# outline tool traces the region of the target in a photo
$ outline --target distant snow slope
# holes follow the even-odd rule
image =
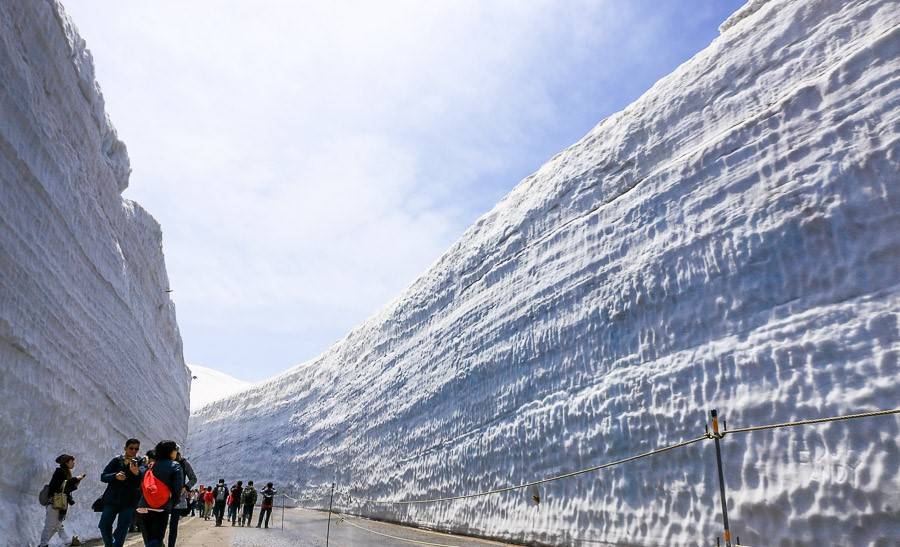
[[[190,392],[190,407],[192,412],[211,402],[243,390],[253,384],[243,381],[216,370],[194,364],[187,365],[193,374]]]
[[[543,503],[530,506],[525,491],[422,505],[376,504],[363,498],[398,500],[459,495],[553,475],[703,435],[707,409],[718,408],[731,427],[894,407],[900,402],[900,179],[900,3],[892,0],[772,0],[752,3],[712,44],[526,179],[469,230],[431,269],[386,307],[316,359],[199,411],[190,420],[189,446],[201,475],[273,481],[313,495],[308,504],[328,505],[314,488],[333,480],[357,495],[338,498],[340,509],[428,526],[524,541],[558,544],[711,545],[721,528],[713,446],[708,442],[542,487]],[[748,545],[890,545],[900,537],[900,419],[890,418],[727,436],[722,445],[733,530]]]
[[[136,203],[122,198],[130,171],[128,155],[107,118],[88,50],[58,3],[48,0],[0,1],[0,438],[0,547],[36,545],[45,514],[35,498],[55,468],[54,457],[64,452],[77,456],[76,472],[89,474],[75,495],[77,503],[65,521],[70,532],[86,537],[98,537],[97,515],[88,508],[103,490],[98,475],[110,457],[121,452],[126,438],[136,436],[146,445],[167,438],[183,438],[187,435],[189,373],[184,363],[174,307],[165,290],[169,287],[162,251],[160,225]]]

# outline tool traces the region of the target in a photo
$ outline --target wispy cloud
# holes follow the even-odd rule
[[[533,169],[682,60],[709,41],[709,34],[671,47],[673,26],[714,28],[738,2],[697,2],[689,19],[672,4],[661,9],[656,2],[459,1],[435,2],[158,1],[150,3],[71,0],[67,7],[94,52],[110,115],[129,147],[134,172],[126,196],[142,203],[163,225],[166,257],[188,358],[249,379],[258,379],[317,354],[413,281],[480,215]]]

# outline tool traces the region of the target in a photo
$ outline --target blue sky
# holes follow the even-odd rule
[[[731,0],[481,1],[424,2],[172,1],[69,0],[64,4],[90,47],[109,114],[129,150],[133,172],[125,196],[142,204],[162,223],[164,249],[187,361],[215,368],[245,380],[258,381],[318,355],[389,301],[420,275],[475,221],[524,178],[611,113],[620,110],[718,36],[717,26],[744,2]]]

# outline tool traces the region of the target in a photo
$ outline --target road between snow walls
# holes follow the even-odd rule
[[[554,544],[709,545],[722,530],[713,442],[696,443],[659,456],[540,486],[538,505],[528,490],[416,505],[394,502],[462,495],[560,474],[703,435],[708,410],[716,407],[730,428],[896,407],[900,397],[898,313],[900,306],[900,3],[889,0],[775,0],[750,3],[726,24],[713,43],[526,179],[470,228],[447,253],[394,301],[317,358],[234,396],[204,406],[190,418],[189,449],[201,477],[271,481],[309,506],[328,507],[328,485],[338,483],[337,508],[373,517],[522,542]],[[748,545],[889,545],[898,541],[900,461],[896,415],[730,436],[723,440],[723,459],[732,529]]]
[[[137,204],[121,197],[131,171],[126,150],[107,118],[88,49],[59,4],[52,0],[0,2],[0,402],[0,547],[36,544],[45,513],[36,496],[53,472],[55,457],[63,452],[77,456],[75,474],[88,473],[75,496],[78,504],[67,519],[67,530],[84,538],[98,537],[97,518],[88,507],[102,492],[99,473],[113,455],[121,452],[125,439],[138,436],[146,446],[166,438],[184,439],[187,434],[189,373],[185,366],[174,307],[165,291],[168,287],[159,224]]]

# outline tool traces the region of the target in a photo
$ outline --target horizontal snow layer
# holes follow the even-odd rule
[[[121,452],[126,437],[137,436],[145,445],[167,438],[184,439],[187,430],[189,375],[184,363],[173,305],[164,291],[168,286],[158,223],[135,203],[122,199],[119,192],[127,185],[128,157],[104,113],[102,98],[94,82],[90,56],[59,4],[43,0],[0,3],[0,402],[0,462],[0,546],[36,544],[44,514],[35,497],[56,466],[54,458],[63,451],[77,456],[76,473],[86,472],[88,477],[76,494],[77,503],[66,522],[70,531],[85,537],[98,537],[96,516],[88,508],[101,491],[99,473],[110,457]]]
[[[900,283],[900,6],[897,1],[775,0],[758,4],[703,51],[522,182],[396,300],[318,358],[191,415],[189,450],[202,478],[269,480],[313,496],[307,503],[328,505],[313,488],[332,481],[356,494],[352,503],[339,497],[339,507],[361,514],[513,540],[565,544],[709,545],[721,528],[713,449],[708,441],[651,459],[543,486],[540,506],[528,505],[525,491],[423,506],[362,504],[359,498],[402,499],[457,495],[510,485],[623,457],[702,434],[707,410],[716,407],[732,427],[893,407],[900,401],[898,375]],[[723,444],[732,529],[749,545],[884,545],[898,540],[899,480],[898,419],[884,418],[728,437]]]

